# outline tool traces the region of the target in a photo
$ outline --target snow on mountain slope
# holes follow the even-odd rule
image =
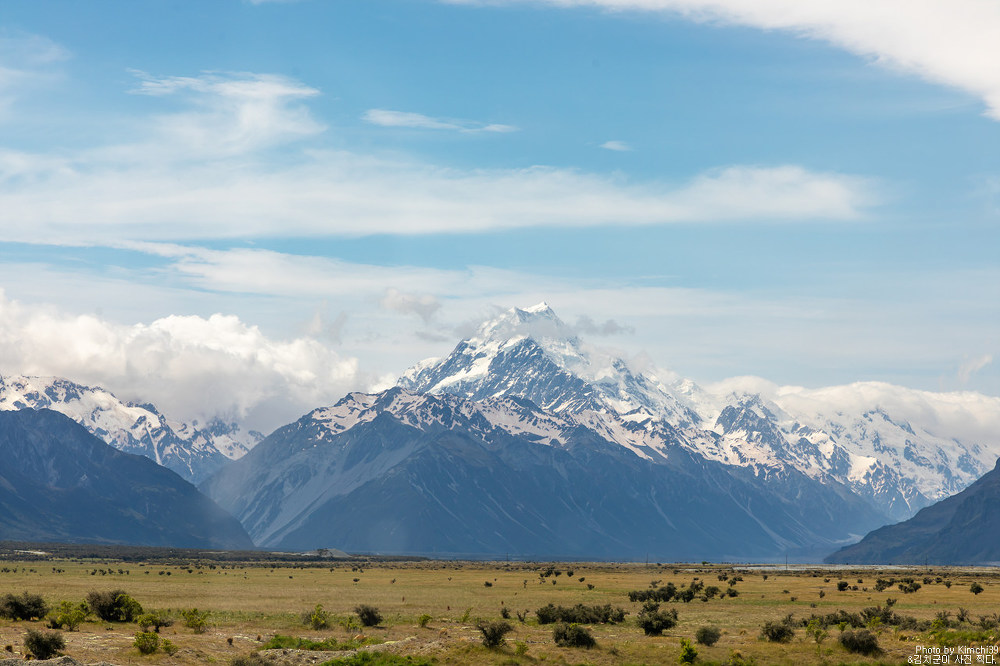
[[[226,459],[240,457],[263,437],[258,433],[244,433],[237,426],[216,421],[201,427],[196,423],[182,423],[168,420],[151,405],[124,402],[102,388],[85,386],[60,378],[46,377],[9,376],[0,378],[0,410],[7,411],[48,408],[68,416],[99,438],[122,451],[145,456],[176,472],[186,479],[196,482],[216,471]]]
[[[1000,452],[1000,400],[974,394],[934,394],[873,383],[813,390],[779,387],[751,378],[736,379],[707,389],[668,372],[656,371],[667,383],[650,374],[633,370],[625,360],[584,345],[544,302],[527,309],[514,308],[483,324],[475,336],[459,343],[448,357],[420,362],[401,375],[398,385],[411,391],[455,395],[478,401],[505,396],[527,399],[549,412],[568,416],[644,457],[665,456],[672,446],[681,446],[708,459],[770,475],[791,467],[821,482],[844,484],[894,518],[904,519],[928,503],[961,490],[992,467]],[[985,419],[988,423],[976,430],[965,425]]]
[[[625,361],[585,346],[569,327],[559,319],[546,303],[523,309],[513,308],[494,320],[485,322],[474,337],[461,342],[449,356],[436,362],[422,362],[407,370],[398,381],[399,386],[418,393],[449,393],[476,400],[509,395],[529,399],[543,409],[555,413],[611,410],[620,414],[635,412],[642,418],[648,416],[667,420],[676,425],[692,425],[699,422],[699,416],[655,377],[633,372]]]
[[[526,399],[510,396],[470,401],[451,394],[415,394],[397,386],[378,394],[352,393],[329,407],[317,409],[271,434],[248,454],[203,482],[201,489],[238,517],[258,544],[276,548],[307,549],[334,539],[351,549],[395,552],[504,554],[586,557],[640,557],[648,551],[670,559],[774,558],[801,548],[831,549],[857,532],[883,524],[886,518],[843,487],[818,483],[788,468],[763,481],[746,469],[709,461],[669,442],[654,429],[608,412],[549,413]]]

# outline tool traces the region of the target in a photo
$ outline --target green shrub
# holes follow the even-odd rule
[[[659,604],[654,602],[646,602],[642,611],[637,617],[637,623],[647,636],[661,636],[664,631],[673,627],[677,624],[678,615],[676,610],[664,611],[659,610]]]
[[[557,646],[564,647],[570,647],[591,648],[596,645],[596,641],[588,629],[576,623],[557,623],[553,629],[553,637]]]
[[[362,604],[355,608],[355,612],[363,626],[368,627],[377,626],[382,622],[383,618],[378,609],[372,605]]]
[[[680,645],[681,649],[679,657],[679,663],[684,664],[689,664],[693,663],[697,657],[697,650],[687,638],[680,638]]]
[[[28,629],[24,638],[24,645],[27,651],[31,653],[37,660],[44,660],[56,656],[59,651],[65,648],[65,641],[61,633],[51,631],[43,632],[32,629]]]
[[[847,581],[839,581],[837,584],[837,590],[840,591],[845,591],[848,589],[849,585]]]
[[[39,595],[25,591],[21,595],[5,594],[0,600],[0,617],[13,620],[29,620],[40,619],[46,615],[49,609],[43,598]]]
[[[160,637],[158,633],[141,631],[135,633],[134,640],[134,646],[141,654],[146,655],[155,653],[160,647]]]
[[[87,594],[86,603],[89,609],[102,620],[109,622],[133,622],[143,611],[140,604],[123,590],[112,590],[110,591],[92,591]]]
[[[973,582],[970,587],[970,591],[975,595],[977,595],[984,591],[983,585],[977,582]]]
[[[783,622],[768,621],[763,625],[760,635],[762,639],[772,642],[779,642],[783,643],[791,641],[794,636],[794,630],[787,624]]]
[[[330,627],[330,614],[323,609],[322,605],[317,604],[314,609],[303,614],[303,622],[315,630],[324,629]]]
[[[209,615],[209,611],[200,611],[196,608],[180,611],[184,626],[193,630],[197,634],[203,633],[207,630],[208,624],[207,620]]]
[[[144,632],[148,631],[151,627],[155,633],[159,633],[161,628],[172,626],[174,620],[161,611],[153,611],[139,615],[136,619],[136,622]]]
[[[168,639],[163,639],[161,645],[162,650],[168,655],[172,656],[178,652],[179,648]]]
[[[422,614],[418,619],[419,626],[422,628],[427,628],[428,624],[432,618],[432,616],[428,614]]]
[[[703,626],[696,631],[695,636],[695,640],[699,643],[708,646],[714,645],[721,638],[721,631],[717,627],[711,626]]]
[[[872,632],[866,629],[858,629],[854,630],[847,630],[841,633],[839,637],[839,641],[844,648],[851,652],[867,655],[877,654],[881,651],[878,643],[877,636]]]
[[[585,624],[609,623],[614,624],[621,623],[624,619],[626,613],[623,608],[613,607],[609,604],[603,605],[587,606],[580,604],[570,607],[556,606],[551,603],[535,611],[540,624],[549,624],[557,622]]]
[[[483,635],[483,645],[488,648],[496,648],[504,644],[505,641],[504,636],[509,632],[513,631],[513,627],[508,622],[501,620],[489,621],[491,622],[482,621],[478,622],[476,626]]]
[[[673,600],[677,594],[676,586],[672,583],[668,583],[666,586],[644,590],[629,591],[628,596],[631,602],[643,602],[652,601],[664,603]]]
[[[60,602],[59,606],[51,611],[47,617],[49,628],[54,629],[66,628],[69,631],[75,631],[81,623],[85,620],[88,613],[86,605],[82,603],[76,604],[65,600]]]

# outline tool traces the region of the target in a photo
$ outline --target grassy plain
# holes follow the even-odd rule
[[[174,654],[141,655],[133,645],[136,624],[105,623],[91,617],[74,632],[64,632],[67,654],[87,663],[105,661],[117,664],[228,664],[234,656],[251,654],[276,633],[319,640],[331,637],[343,642],[361,636],[381,642],[377,650],[430,658],[447,665],[554,664],[677,664],[682,637],[693,641],[699,627],[714,626],[723,632],[715,646],[697,645],[697,663],[725,663],[737,653],[760,664],[905,663],[920,647],[996,645],[1000,629],[982,629],[977,621],[1000,611],[1000,571],[989,569],[763,569],[714,565],[660,565],[584,563],[380,562],[342,561],[319,564],[200,562],[175,563],[34,559],[0,562],[0,594],[40,593],[52,607],[62,600],[80,602],[90,590],[124,589],[148,610],[160,610],[179,619],[160,633],[180,649]],[[849,653],[838,643],[839,627],[830,625],[827,638],[818,646],[800,625],[790,643],[771,643],[760,638],[762,624],[792,616],[796,620],[843,610],[852,613],[885,603],[888,597],[896,599],[893,612],[938,625],[904,629],[876,625],[881,653],[871,658]],[[672,583],[680,589],[696,579],[725,590],[734,576],[742,577],[734,586],[739,596],[663,604],[678,611],[679,623],[659,637],[647,637],[634,621],[643,604],[629,601],[628,592]],[[612,604],[629,612],[623,624],[589,625],[598,646],[588,650],[555,646],[550,625],[539,625],[533,611],[549,603],[563,606]],[[500,650],[484,649],[475,619],[499,619],[504,606],[509,609],[514,630]],[[44,627],[45,622],[0,620],[0,648],[22,654],[25,629]],[[209,629],[200,635],[183,626],[178,612],[192,608],[209,611]],[[353,609],[361,603],[376,606],[385,618],[378,628],[357,628]],[[331,629],[314,630],[303,624],[302,616],[319,604],[332,615]],[[896,584],[876,593],[876,578],[914,578],[922,587],[913,593],[902,593]],[[271,652],[284,663],[317,663],[332,656]],[[969,591],[975,581],[985,589],[978,595]],[[967,622],[956,623],[961,608],[966,610]],[[517,612],[526,612],[527,623],[518,622]],[[560,575],[541,576],[552,566]],[[975,655],[969,663],[985,663]],[[849,589],[837,591],[842,580]],[[431,616],[422,627],[420,616]]]

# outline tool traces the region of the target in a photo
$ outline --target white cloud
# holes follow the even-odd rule
[[[627,152],[632,151],[632,147],[623,141],[615,140],[610,140],[601,144],[600,147],[609,150],[619,152]]]
[[[879,64],[923,77],[930,81],[966,91],[982,99],[991,118],[1000,120],[1000,52],[1000,3],[990,0],[783,0],[444,0],[456,4],[504,5],[509,4],[547,4],[562,7],[591,7],[617,11],[642,11],[675,14],[697,21],[743,25],[770,30],[786,30],[801,36],[825,41],[855,54],[874,59]]]
[[[369,109],[362,117],[366,122],[380,126],[459,131],[466,133],[488,132],[493,133],[517,132],[518,128],[510,125],[491,123],[484,123],[467,120],[434,118],[419,113],[377,109]]]
[[[319,95],[319,91],[283,76],[267,74],[207,72],[197,77],[154,77],[142,72],[134,71],[140,82],[132,93],[157,97],[178,97],[190,107],[189,111],[160,115],[153,118],[150,129],[153,136],[139,145],[114,147],[105,154],[109,160],[134,160],[147,162],[168,157],[185,160],[200,160],[244,154],[318,134],[325,129],[300,102]]]
[[[394,288],[389,288],[380,301],[380,306],[388,310],[392,310],[406,314],[417,314],[426,324],[441,307],[440,302],[433,296],[429,294],[416,294],[402,292]]]
[[[757,376],[741,376],[702,386],[709,392],[721,396],[732,394],[758,394],[790,413],[806,419],[832,413],[861,414],[880,409],[888,413],[896,422],[909,422],[924,428],[934,435],[957,439],[990,447],[994,445],[1000,425],[1000,398],[969,391],[953,392],[934,392],[914,389],[877,381],[869,381],[818,388],[807,388],[800,386],[783,386]]]
[[[0,241],[72,244],[290,236],[456,233],[544,226],[566,227],[744,221],[792,222],[860,218],[875,201],[873,183],[859,176],[811,171],[796,165],[736,165],[701,174],[686,183],[631,182],[624,177],[540,166],[517,169],[458,169],[314,148],[293,143],[324,131],[304,103],[319,92],[294,80],[271,75],[207,73],[197,77],[143,77],[134,93],[180,102],[184,110],[153,116],[135,129],[136,141],[59,155],[0,150],[0,209],[7,224],[0,226]]]
[[[275,341],[233,315],[191,316],[169,316],[147,323],[121,325],[94,315],[70,315],[50,307],[28,306],[9,299],[0,292],[0,371],[6,374],[53,375],[105,386],[123,398],[153,402],[170,417],[183,419],[206,418],[217,415],[239,418],[252,427],[271,428],[288,421],[321,404],[328,404],[363,381],[355,358],[341,357],[311,337]]]
[[[994,362],[992,354],[984,354],[984,355],[966,360],[959,366],[958,375],[958,379],[963,386],[968,383],[972,376]]]
[[[50,79],[52,65],[69,57],[69,52],[60,45],[45,37],[28,33],[0,29],[0,121],[4,120],[8,109],[25,89],[36,86]]]

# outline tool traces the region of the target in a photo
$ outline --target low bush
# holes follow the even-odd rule
[[[696,649],[689,640],[685,638],[680,638],[680,645],[681,649],[678,662],[682,664],[692,664],[696,659],[698,654]]]
[[[49,628],[56,629],[64,628],[69,631],[75,631],[78,627],[86,618],[88,614],[87,606],[83,603],[75,604],[65,600],[60,602],[59,606],[51,611],[47,617]]]
[[[606,623],[615,624],[623,622],[626,613],[624,609],[610,606],[610,604],[589,606],[578,604],[572,607],[556,606],[551,603],[535,611],[540,624],[549,624],[557,622],[585,624],[591,624]]]
[[[591,648],[596,645],[596,641],[588,629],[576,623],[557,623],[553,629],[553,637],[557,646],[564,647],[570,647]]]
[[[143,613],[142,606],[123,590],[111,590],[109,591],[92,591],[87,594],[86,599],[87,608],[99,618],[107,622],[132,622]]]
[[[633,602],[644,602],[651,601],[663,603],[671,601],[675,598],[677,591],[676,587],[673,583],[669,583],[663,587],[631,591],[628,594],[629,600]]]
[[[57,655],[59,651],[65,648],[65,641],[61,633],[50,631],[43,632],[32,629],[28,629],[24,638],[24,645],[27,651],[31,653],[36,659],[41,660],[49,659]]]
[[[161,611],[153,611],[139,615],[136,619],[136,622],[145,633],[152,629],[157,635],[162,627],[169,627],[173,625],[173,619]]]
[[[779,642],[783,643],[791,641],[794,636],[794,632],[793,628],[784,622],[767,621],[762,627],[760,637],[765,640],[772,642]]]
[[[377,626],[382,622],[383,618],[381,614],[377,608],[373,606],[365,604],[361,604],[355,608],[355,612],[363,626],[368,627]]]
[[[695,640],[699,643],[708,646],[714,645],[721,638],[721,631],[719,628],[712,626],[703,626],[696,631],[695,636]]]
[[[847,630],[841,633],[839,637],[840,644],[846,649],[851,652],[866,655],[872,655],[880,652],[877,637],[874,633],[866,629],[857,629],[855,630]]]
[[[135,633],[134,640],[134,646],[141,654],[146,655],[152,654],[159,650],[160,646],[160,637],[158,633],[141,631]]]
[[[659,604],[654,602],[647,602],[644,606],[643,610],[637,617],[637,623],[647,636],[659,636],[666,630],[676,626],[678,617],[677,611],[674,608],[669,611],[659,610]]]
[[[322,605],[317,604],[313,610],[305,612],[302,617],[303,623],[315,630],[325,629],[330,626],[330,614],[324,610]]]
[[[40,619],[48,613],[49,609],[43,598],[39,595],[25,591],[21,595],[5,594],[0,600],[0,617],[13,620],[29,620]]]
[[[208,627],[208,621],[209,611],[200,611],[196,608],[180,611],[184,626],[193,630],[197,634],[204,634]]]
[[[504,644],[505,640],[505,635],[513,630],[513,626],[507,622],[502,620],[488,621],[479,621],[476,626],[483,635],[483,645],[488,648],[497,648]]]

